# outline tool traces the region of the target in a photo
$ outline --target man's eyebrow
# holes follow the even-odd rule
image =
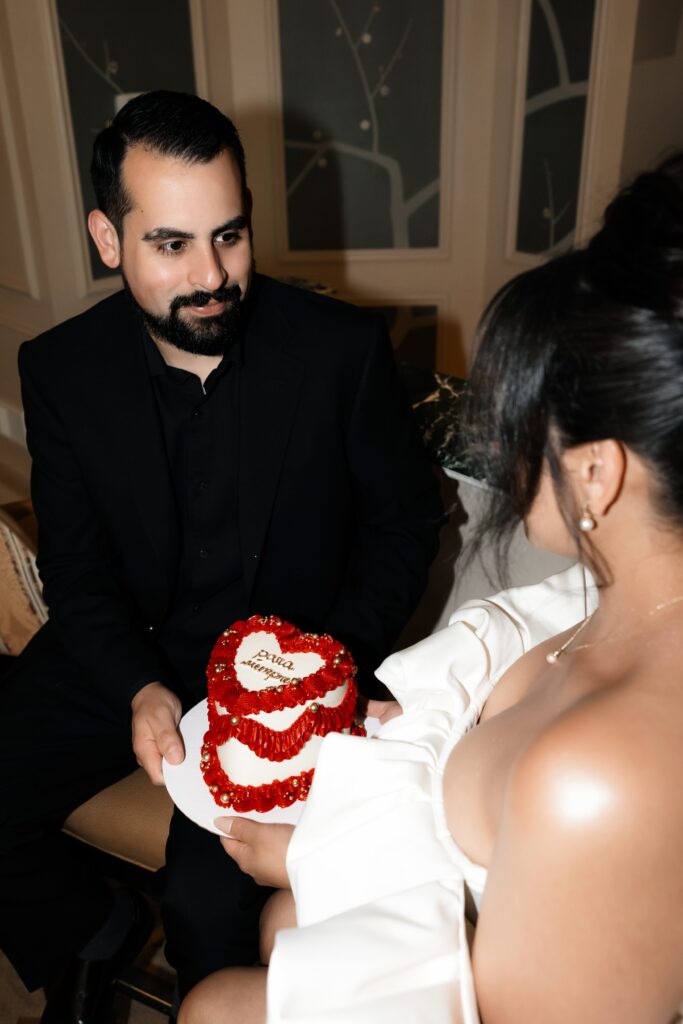
[[[177,239],[191,240],[196,237],[194,233],[168,227],[160,227],[150,231],[143,235],[142,240],[146,242],[156,242]],[[212,238],[229,230],[237,231],[246,228],[248,223],[246,216],[242,215],[238,215],[219,226],[212,231]]]
[[[247,227],[248,223],[247,217],[243,215],[239,215],[231,219],[215,229],[212,233],[214,237],[219,234],[232,230],[235,231],[242,230]]]
[[[160,227],[144,234],[141,240],[151,242],[164,241],[174,239],[185,239],[190,240],[195,237],[193,233],[177,229],[165,227]]]

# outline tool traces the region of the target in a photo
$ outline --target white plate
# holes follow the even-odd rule
[[[199,826],[218,835],[225,835],[214,823],[215,818],[226,816],[241,816],[264,822],[297,823],[304,809],[304,802],[300,801],[283,808],[278,807],[266,812],[251,811],[238,813],[229,808],[222,809],[215,802],[205,782],[200,767],[201,749],[208,726],[208,701],[204,699],[183,716],[179,726],[186,753],[184,761],[178,765],[172,765],[164,759],[162,765],[165,784],[171,798],[180,811]],[[380,725],[377,719],[366,719],[367,735],[372,735]]]

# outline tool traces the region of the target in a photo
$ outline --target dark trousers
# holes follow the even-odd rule
[[[29,990],[53,980],[105,921],[111,907],[111,893],[105,881],[74,855],[73,847],[60,832],[63,821],[76,806],[134,769],[128,716],[116,712],[92,690],[80,669],[67,658],[47,631],[41,631],[0,679],[0,944]],[[169,959],[177,970],[182,994],[209,972],[227,965],[253,963],[258,957],[258,916],[268,894],[239,870],[223,851],[217,838],[176,813],[168,843],[167,898],[164,914]]]

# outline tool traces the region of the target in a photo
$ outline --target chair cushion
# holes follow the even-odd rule
[[[153,871],[163,866],[165,861],[165,844],[169,828],[173,805],[166,790],[151,783],[143,769],[138,769],[130,775],[97,794],[79,807],[67,818],[64,827],[66,833],[107,853],[143,868]]]

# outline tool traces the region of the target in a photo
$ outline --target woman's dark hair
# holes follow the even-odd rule
[[[123,219],[131,207],[131,199],[126,192],[121,179],[121,170],[124,157],[130,146],[139,145],[164,156],[170,156],[192,163],[208,163],[226,149],[234,155],[239,169],[243,195],[247,196],[246,171],[244,150],[236,128],[229,118],[208,102],[192,94],[160,90],[142,94],[132,99],[121,108],[110,125],[101,131],[95,139],[90,172],[99,207],[111,220],[120,236]]]
[[[472,544],[475,551],[492,542],[502,576],[513,528],[530,511],[547,458],[561,512],[577,544],[577,551],[602,583],[609,572],[577,525],[579,510],[572,506],[562,473],[560,455],[566,448],[610,437],[621,442],[649,464],[654,475],[656,511],[669,522],[683,525],[683,152],[665,162],[655,171],[642,174],[607,207],[602,227],[586,248],[563,255],[508,282],[494,297],[481,319],[464,418],[467,451],[481,476],[495,489]]]

